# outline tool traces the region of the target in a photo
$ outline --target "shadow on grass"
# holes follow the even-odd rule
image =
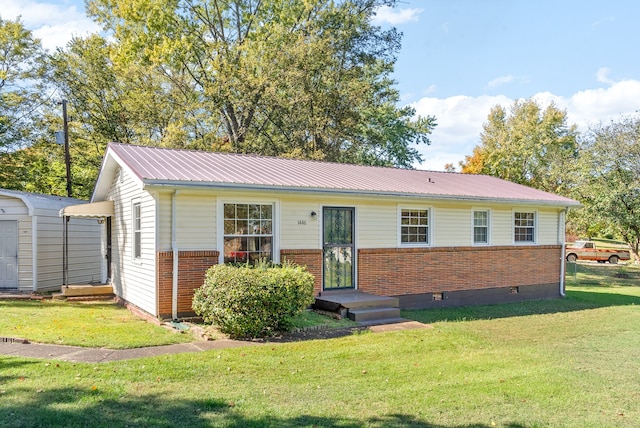
[[[640,297],[622,294],[591,291],[572,290],[567,292],[567,297],[563,299],[542,300],[502,304],[419,310],[408,310],[402,311],[402,317],[424,323],[482,320],[505,318],[513,317],[578,311],[605,307],[635,305],[640,305]]]
[[[449,425],[433,424],[410,415],[400,414],[387,415],[360,420],[356,420],[348,418],[305,415],[294,416],[289,418],[277,415],[252,417],[243,414],[242,406],[233,404],[217,398],[209,398],[198,400],[177,400],[157,394],[131,397],[123,396],[113,397],[111,393],[102,392],[98,389],[94,390],[71,388],[63,388],[37,392],[20,389],[8,390],[4,392],[5,398],[10,399],[13,394],[20,394],[19,404],[9,404],[7,400],[0,404],[0,426],[23,427],[39,426],[56,427],[106,427],[110,428],[123,427],[205,427],[216,426],[239,427],[336,427],[350,428],[369,427],[380,428],[384,427],[397,428],[413,427],[422,428],[489,428],[483,424]],[[516,423],[505,425],[512,428],[519,428],[524,426]]]

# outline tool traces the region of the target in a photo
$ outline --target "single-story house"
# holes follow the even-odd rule
[[[77,199],[0,189],[0,291],[41,292],[59,290],[63,284],[73,284],[97,282],[101,279],[101,227],[96,221],[72,218],[65,224],[65,219],[59,217],[59,211],[66,207],[84,203]]]
[[[214,264],[235,261],[251,261],[263,258],[278,262],[289,260],[306,266],[315,277],[315,291],[318,295],[343,290],[357,290],[377,295],[397,297],[404,309],[560,297],[563,293],[565,214],[568,208],[580,205],[573,200],[488,176],[364,166],[257,156],[113,144],[108,146],[88,211],[96,202],[109,205],[105,212],[110,264],[103,269],[103,278],[112,282],[116,296],[158,318],[175,318],[190,315],[193,290],[202,284],[205,271]]]

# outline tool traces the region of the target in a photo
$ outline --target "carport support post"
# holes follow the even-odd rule
[[[69,216],[63,216],[63,284],[64,286],[68,285],[68,259],[69,261],[68,252],[68,225],[70,218]]]

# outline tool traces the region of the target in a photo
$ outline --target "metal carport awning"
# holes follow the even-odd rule
[[[98,202],[68,206],[60,210],[60,216],[64,217],[97,218],[114,217],[114,205],[113,201],[102,201]]]
[[[69,238],[68,224],[71,217],[78,218],[93,218],[98,219],[98,223],[102,224],[106,222],[106,248],[107,270],[107,281],[111,276],[111,220],[114,215],[114,201],[101,201],[95,202],[68,206],[60,210],[59,215],[62,217],[64,226],[63,231],[63,285],[68,285],[68,280],[69,276],[68,272],[69,250],[68,236]]]

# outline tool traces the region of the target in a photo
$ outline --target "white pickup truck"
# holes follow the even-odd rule
[[[601,263],[608,262],[612,264],[617,264],[619,260],[630,260],[630,252],[625,250],[603,249],[597,249],[596,244],[592,241],[576,241],[573,245],[567,246],[565,254],[566,254],[566,260],[570,262],[574,262],[579,259],[582,260],[586,260],[597,261]]]

